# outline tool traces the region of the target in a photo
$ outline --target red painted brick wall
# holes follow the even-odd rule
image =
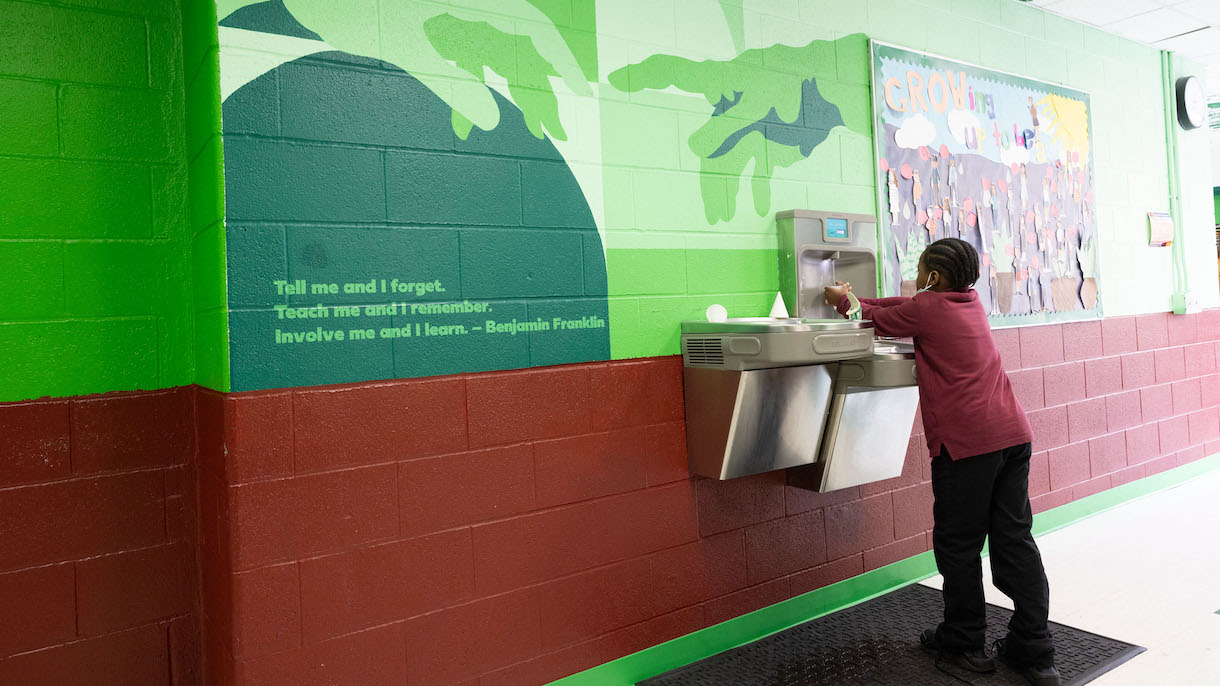
[[[686,472],[680,359],[660,358],[511,372],[225,395],[197,388],[0,405],[0,598],[10,619],[0,629],[0,682],[156,684],[540,684],[929,549],[931,506],[927,452],[917,424],[900,479],[820,495],[788,487],[780,473],[722,482],[690,477]],[[1161,315],[995,332],[1007,366],[1038,433],[1030,488],[1038,511],[1220,451],[1219,311],[1186,317]]]
[[[181,389],[32,402],[0,404],[0,638],[0,684],[160,684],[199,685],[198,570],[195,562],[194,387]]]
[[[686,472],[680,359],[670,357],[525,371],[224,396],[201,390],[201,467],[205,603],[210,655],[220,684],[540,684],[929,549],[931,496],[928,453],[917,423],[902,478],[825,495],[788,487],[781,473],[722,482],[690,477]],[[1220,379],[1216,365],[1220,311],[1185,317],[1159,315],[995,332],[1004,360],[1038,434],[1030,487],[1038,511],[1220,451]]]

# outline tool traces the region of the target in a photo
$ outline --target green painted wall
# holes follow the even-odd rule
[[[214,390],[229,391],[229,359],[223,180],[223,152],[219,84],[219,55],[215,4],[210,0],[183,0],[183,52],[186,108],[185,141],[188,164],[188,230],[191,242],[191,265],[193,298],[191,304],[195,345],[196,382]]]
[[[874,211],[866,36],[1088,91],[1092,98],[1101,253],[1109,315],[1164,310],[1173,283],[1170,252],[1146,246],[1146,211],[1168,206],[1158,52],[1008,0],[881,0],[845,5],[827,0],[725,3],[713,0],[461,2],[395,12],[364,1],[337,15],[315,0],[226,1],[218,17],[208,0],[104,0],[51,4],[0,0],[0,174],[23,182],[0,185],[0,288],[0,341],[10,362],[0,369],[0,400],[176,385],[197,381],[222,390],[229,387],[232,246],[226,246],[218,98],[301,56],[334,48],[373,61],[357,68],[404,69],[451,109],[453,153],[507,159],[516,126],[549,142],[578,184],[598,237],[582,236],[581,260],[595,267],[582,297],[605,298],[613,359],[676,353],[678,322],[719,301],[735,316],[763,313],[776,289],[774,212],[790,207]],[[1191,282],[1204,306],[1220,304],[1211,252],[1213,219],[1205,200],[1206,157],[1190,136],[1176,133]],[[263,47],[276,59],[236,58],[218,75],[220,44],[211,28],[233,12],[293,12],[302,23]],[[546,228],[553,201],[527,182],[513,227]],[[558,349],[509,354],[493,366],[552,363],[589,357],[585,349],[569,354]],[[384,45],[355,19],[374,15],[420,39]],[[568,297],[568,288],[549,278],[505,297]],[[596,288],[598,243],[604,256],[605,296]],[[281,126],[279,108],[252,124]],[[396,188],[386,188],[386,214],[394,213]],[[486,204],[476,183],[469,206]],[[400,376],[396,359],[382,376]],[[446,223],[421,215],[418,225]],[[1179,75],[1199,68],[1180,61]],[[458,193],[429,201],[461,201]],[[807,121],[805,107],[821,113]]]
[[[576,89],[597,76],[592,15],[573,11],[593,3],[517,3],[512,9],[541,22],[529,27],[493,13],[420,3],[354,5],[342,14],[317,0],[243,3],[221,19],[222,48],[236,51],[236,59],[222,59],[226,242],[232,390],[243,390],[435,375],[605,360],[611,357],[604,248],[587,193],[559,148],[567,137],[555,75]],[[428,284],[423,292],[395,290],[395,284]],[[505,78],[507,89],[488,89],[493,74]],[[402,39],[379,41],[383,32]]]
[[[610,355],[614,359],[675,354],[679,322],[721,302],[734,317],[765,314],[777,289],[775,212],[793,207],[871,213],[876,209],[868,37],[1068,87],[1090,94],[1103,296],[1108,316],[1168,310],[1174,281],[1170,250],[1147,247],[1146,215],[1170,205],[1159,51],[1009,0],[877,0],[847,4],[825,0],[550,0],[443,2],[404,6],[361,0],[338,12],[322,0],[226,0],[219,9],[222,80],[229,170],[229,274],[234,377],[242,388],[290,383],[299,369],[310,379],[352,380],[433,373],[404,363],[426,353],[400,341],[348,360],[336,345],[295,359],[271,351],[269,275],[333,268],[346,252],[371,265],[378,243],[339,242],[357,226],[396,232],[405,227],[462,233],[455,253],[464,255],[477,227],[516,230],[582,229],[584,253],[559,261],[569,266],[604,252]],[[538,299],[579,294],[575,274],[496,274],[466,256],[434,262],[454,284],[474,279],[500,285],[497,296],[539,307]],[[589,351],[535,355],[530,341],[507,351],[450,350],[444,372],[588,360]],[[598,238],[571,222],[580,212],[554,210],[563,200],[529,179],[535,154],[565,164],[592,216]],[[1188,245],[1211,239],[1211,221],[1198,213],[1207,156],[1178,154]],[[1204,306],[1220,305],[1220,291],[1199,262],[1196,292]],[[425,249],[396,238],[379,258],[414,259]],[[523,145],[524,136],[545,139],[559,156]],[[335,242],[306,246],[324,227],[333,227]],[[449,112],[449,127],[437,124],[438,100]],[[327,145],[325,157],[309,151],[314,144]],[[384,41],[386,32],[411,40]],[[1191,136],[1173,136],[1189,148]]]
[[[737,212],[729,222],[704,221],[698,172],[702,170],[694,138],[710,118],[671,89],[661,92],[608,93],[602,86],[601,167],[610,292],[612,347],[615,358],[676,353],[678,346],[677,321],[700,315],[708,304],[720,301],[734,317],[766,313],[774,293],[774,211],[792,207],[875,213],[871,135],[840,126],[805,159],[770,173],[770,211],[750,206],[751,179],[724,173],[725,194],[738,196]],[[1169,208],[1159,54],[1156,50],[1009,0],[874,0],[858,3],[807,0],[798,2],[741,2],[746,45],[800,45],[814,39],[862,33],[875,39],[1089,92],[1097,179],[1098,222],[1106,314],[1115,316],[1169,310],[1173,270],[1170,251],[1147,246],[1147,211]],[[677,53],[691,58],[735,54],[731,33],[705,2],[613,3],[616,12],[598,10],[601,66],[613,85],[616,65],[639,63],[656,54]],[[1189,246],[1212,240],[1212,222],[1197,213],[1197,199],[1208,177],[1206,151],[1188,134],[1179,140],[1192,151],[1178,157]],[[866,47],[839,44],[833,54],[834,70],[814,69],[819,87],[832,84],[867,99],[868,59]],[[1220,306],[1215,264],[1191,261],[1192,285],[1204,306]],[[690,269],[693,251],[723,252],[724,269]],[[783,73],[785,63],[764,57],[756,63],[757,74]],[[846,113],[869,105],[831,98]],[[669,70],[677,89],[698,92],[680,83],[681,71]],[[720,95],[712,89],[704,102],[714,102]],[[1183,73],[1198,67],[1180,62]]]
[[[6,266],[0,279],[0,349],[5,350],[6,363],[0,366],[0,400],[189,384],[193,379],[191,320],[181,305],[189,296],[185,225],[186,174],[184,154],[180,16],[175,1],[106,4],[105,10],[4,1],[0,9],[0,131],[0,213],[0,262]]]
[[[0,179],[0,347],[5,353],[0,369],[0,401],[182,385],[195,381],[196,313],[192,301],[199,292],[212,304],[223,287],[214,280],[192,280],[192,233],[188,228],[188,174],[182,16],[178,0],[99,0],[50,4],[0,0]],[[215,248],[216,239],[200,235],[197,245]],[[224,376],[210,371],[208,378],[217,383]]]
[[[1116,316],[1169,310],[1173,271],[1170,250],[1147,246],[1147,211],[1169,208],[1159,51],[1009,0],[876,0],[851,4],[811,0],[806,2],[738,3],[744,8],[747,43],[800,45],[812,38],[862,33],[871,38],[1085,91],[1090,94],[1097,181],[1098,222],[1106,315]],[[672,88],[665,92],[643,92],[601,107],[613,120],[602,119],[603,176],[614,357],[668,354],[678,351],[677,321],[700,315],[709,303],[722,302],[734,317],[766,313],[773,295],[774,224],[769,214],[750,211],[748,178],[724,175],[728,195],[738,194],[738,211],[730,222],[703,222],[696,171],[701,165],[691,137],[708,118],[687,108]],[[839,126],[808,158],[770,174],[771,212],[790,206],[849,212],[876,212],[871,137]],[[636,63],[655,53],[713,54],[726,49],[714,37],[727,35],[711,11],[669,22],[664,15],[675,3],[661,2],[652,9],[636,6],[632,11],[651,30],[644,34],[610,31],[599,10],[599,31],[626,41],[628,47],[601,51],[603,71],[615,69],[613,60]],[[1197,200],[1207,177],[1206,145],[1197,146],[1189,133],[1178,139],[1191,150],[1177,160],[1187,202],[1182,219],[1191,246],[1211,240],[1212,224],[1197,213]],[[867,49],[841,45],[835,52],[835,72],[817,71],[818,83],[867,84]],[[763,256],[738,255],[739,270],[683,271],[692,249],[722,251],[760,249]],[[1220,306],[1213,263],[1197,260],[1189,264],[1193,288],[1204,306]],[[620,131],[663,130],[649,138]],[[783,69],[762,58],[760,72]],[[694,2],[678,5],[687,11],[700,6]],[[661,142],[676,136],[678,148]],[[1182,62],[1183,73],[1198,67]]]
[[[1173,139],[1175,143],[1177,174],[1180,187],[1180,215],[1174,218],[1185,230],[1182,234],[1180,257],[1183,284],[1187,292],[1199,298],[1205,307],[1214,307],[1217,303],[1216,293],[1220,279],[1216,256],[1215,237],[1214,193],[1210,183],[1211,159],[1209,137],[1214,134],[1206,127],[1186,131],[1179,125],[1175,110],[1172,114]],[[1174,56],[1172,77],[1173,82],[1191,74],[1203,80],[1206,70],[1202,64]]]

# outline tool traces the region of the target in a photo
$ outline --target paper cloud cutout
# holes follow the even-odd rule
[[[948,126],[951,134],[959,144],[965,145],[967,140],[965,131],[969,129],[977,129],[981,126],[977,117],[971,112],[964,110],[952,110],[948,116]]]
[[[932,143],[935,137],[935,126],[921,112],[906,119],[895,135],[895,142],[900,147],[908,149],[915,149]]]
[[[1009,148],[1001,151],[1001,161],[1006,164],[1027,164],[1030,159],[1029,151],[1022,146],[1014,145],[1010,145]]]

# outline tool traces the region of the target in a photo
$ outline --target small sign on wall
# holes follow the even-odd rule
[[[1169,246],[1172,242],[1174,231],[1173,221],[1170,214],[1166,212],[1149,212],[1149,245],[1152,247],[1164,247]]]

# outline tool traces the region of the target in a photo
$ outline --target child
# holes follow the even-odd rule
[[[990,560],[995,585],[1015,602],[1007,637],[995,642],[995,652],[1037,686],[1060,685],[1060,677],[1053,664],[1053,647],[1048,628],[1049,590],[1040,554],[1031,533],[1032,513],[1027,489],[1032,432],[1004,371],[983,306],[972,287],[981,273],[975,248],[961,239],[945,238],[929,245],[919,259],[914,298],[860,299],[863,320],[871,320],[878,336],[913,337],[923,420],[931,455],[934,504],[933,549],[938,568],[944,579],[944,622],[920,635],[921,644],[941,660],[981,674],[995,670],[994,658],[985,646],[986,617],[980,554],[985,539],[990,535]],[[849,306],[849,283],[825,288],[826,301],[843,313]]]

